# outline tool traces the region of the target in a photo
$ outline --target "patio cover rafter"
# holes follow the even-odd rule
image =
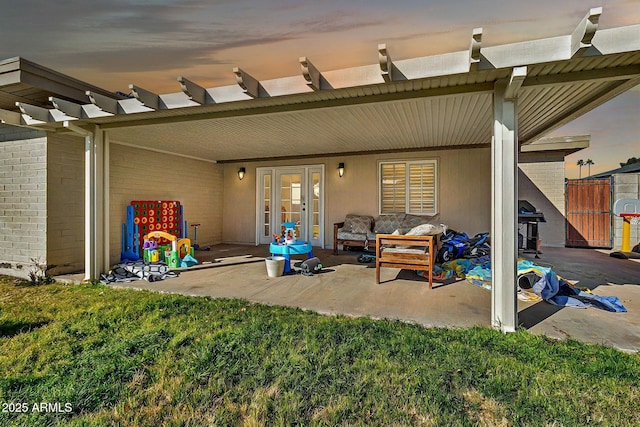
[[[602,13],[602,7],[592,8],[582,21],[578,25],[572,34],[571,43],[571,56],[574,57],[582,55],[588,48],[592,47],[592,40],[598,29],[599,23],[599,19]]]
[[[184,93],[190,100],[202,105],[213,103],[215,102],[208,94],[206,89],[200,85],[182,76],[177,78],[181,89]]]
[[[481,49],[483,29],[481,28],[474,28],[472,34],[469,50],[469,55],[470,71],[476,71],[481,61]]]
[[[301,66],[301,70],[302,74],[306,81],[308,86],[315,91],[322,89],[321,84],[321,73],[307,57],[300,57],[299,62]]]

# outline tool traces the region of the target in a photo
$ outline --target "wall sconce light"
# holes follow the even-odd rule
[[[238,176],[239,180],[242,180],[244,178],[246,171],[245,167],[242,167],[238,169]]]
[[[338,173],[339,177],[343,177],[345,168],[345,164],[341,162],[338,166]]]

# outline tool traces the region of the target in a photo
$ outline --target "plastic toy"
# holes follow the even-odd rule
[[[282,236],[282,240],[283,240],[285,244],[296,244],[297,242],[295,232],[295,228],[300,222],[285,222],[281,225],[284,229]]]
[[[171,268],[180,268],[182,261],[187,255],[193,257],[194,250],[190,243],[190,239],[186,238],[178,239],[177,237],[162,231],[155,231],[147,234],[143,237],[144,241],[143,247],[144,253],[144,260],[148,262],[156,262],[162,260]],[[158,243],[151,239],[164,239],[170,242],[170,246],[163,246],[158,249]]]
[[[121,261],[137,261],[140,259],[139,252],[138,229],[138,225],[134,223],[133,210],[133,206],[127,206],[127,223],[122,225],[122,238]]]

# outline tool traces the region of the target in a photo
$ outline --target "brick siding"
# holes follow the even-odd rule
[[[39,262],[46,262],[46,223],[47,209],[46,186],[46,138],[37,136],[43,134],[9,126],[0,126],[0,273],[26,277],[33,266],[33,258]]]

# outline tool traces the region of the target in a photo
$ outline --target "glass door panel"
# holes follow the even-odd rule
[[[311,202],[309,215],[310,233],[309,239],[315,241],[319,241],[321,236],[320,211],[321,180],[321,173],[319,172],[310,171],[311,179],[310,178],[311,189],[310,193],[312,202]]]
[[[304,176],[304,171],[279,171],[275,174],[278,178],[279,188],[279,200],[281,208],[281,217],[280,225],[285,222],[296,222],[300,224],[295,227],[295,232],[298,239],[306,240],[306,225],[302,218],[305,212],[303,192]]]
[[[313,246],[324,247],[324,200],[323,189],[324,170],[323,166],[304,166],[302,167],[259,168],[258,172],[257,225],[257,243],[266,244],[272,242],[272,234],[281,234],[283,222],[300,222],[295,228],[297,239],[311,242]]]

